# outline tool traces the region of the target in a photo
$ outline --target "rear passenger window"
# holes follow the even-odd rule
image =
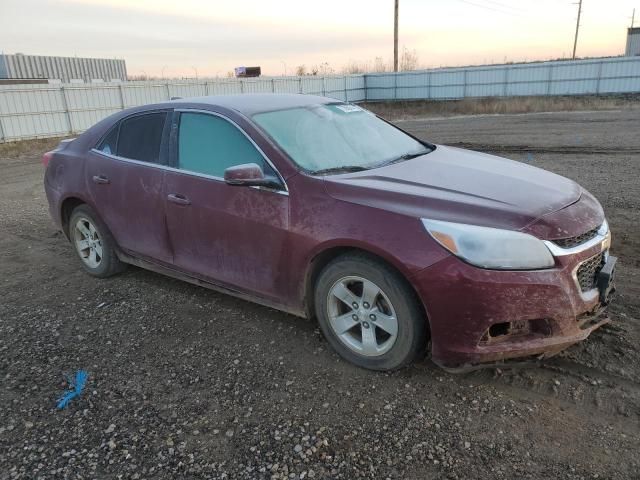
[[[167,112],[158,112],[149,114],[139,115],[123,120],[120,126],[117,144],[117,155],[121,157],[142,161],[154,163],[158,163],[160,159],[160,151]]]
[[[178,165],[180,169],[222,178],[226,169],[233,166],[249,163],[256,163],[265,170],[265,163],[263,157],[246,136],[236,127],[228,121],[213,115],[194,113],[181,113],[180,118],[180,124],[178,144]]]

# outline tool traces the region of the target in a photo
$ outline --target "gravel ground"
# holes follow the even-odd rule
[[[640,185],[638,169],[640,111],[613,111],[424,119],[400,122],[403,127],[433,142],[462,145],[532,163],[578,180],[602,201],[614,233],[614,253],[620,257],[617,300],[611,309],[612,324],[594,333],[587,341],[536,368],[478,371],[463,375],[447,374],[427,360],[392,374],[373,373],[350,366],[331,351],[314,323],[135,268],[109,280],[96,280],[83,273],[67,242],[48,218],[39,159],[47,141],[0,148],[0,384],[0,478],[161,478],[264,478],[543,479],[640,478],[640,353]],[[90,373],[84,394],[63,411],[55,410],[56,400],[67,387],[65,376],[82,368]]]

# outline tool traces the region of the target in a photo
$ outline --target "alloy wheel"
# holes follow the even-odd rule
[[[357,276],[348,276],[340,279],[329,290],[327,301],[327,311],[330,325],[336,335],[349,349],[363,356],[379,356],[389,351],[393,346],[396,340],[398,332],[398,323],[395,310],[388,297],[377,285],[365,278]]]
[[[101,239],[97,230],[90,220],[85,217],[80,217],[77,221],[74,227],[74,240],[76,249],[82,261],[89,267],[93,269],[97,268],[103,260],[103,248]]]

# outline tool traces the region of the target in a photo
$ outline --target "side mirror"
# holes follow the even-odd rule
[[[282,185],[278,179],[274,177],[265,175],[263,170],[258,164],[252,163],[248,163],[227,168],[224,172],[224,179],[227,184],[233,186],[258,186],[275,189],[282,189]]]

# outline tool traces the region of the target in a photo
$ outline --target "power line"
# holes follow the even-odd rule
[[[577,46],[578,36],[580,24],[581,11],[582,4],[582,0],[579,0],[578,5],[578,13],[576,27],[574,42],[572,59],[575,59],[576,55],[576,50]]]
[[[510,15],[518,16],[518,14],[514,12],[510,11],[503,10],[486,5],[481,4],[477,3],[467,0],[457,0],[463,3],[488,10],[497,12]]]
[[[484,0],[485,2],[493,4],[497,6],[506,8],[518,11],[524,11],[523,9],[519,7],[515,7],[511,5],[506,4],[492,0]]]

